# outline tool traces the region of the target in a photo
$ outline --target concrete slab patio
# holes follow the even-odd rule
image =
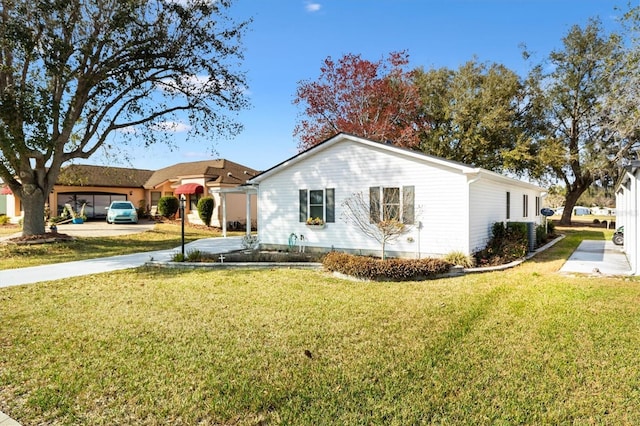
[[[631,274],[631,269],[625,254],[620,246],[616,246],[612,241],[598,240],[584,240],[578,247],[561,268],[559,272],[567,274],[575,273],[596,275],[619,276],[627,276]]]

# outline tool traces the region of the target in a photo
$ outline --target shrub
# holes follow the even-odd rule
[[[146,201],[142,199],[138,201],[137,213],[139,218],[145,218],[149,217],[149,211],[146,205]]]
[[[181,252],[177,252],[173,254],[172,261],[175,262],[186,262],[184,261],[193,262],[197,262],[202,261],[204,255],[201,251],[196,249],[192,249],[187,251],[184,257]]]
[[[550,235],[555,235],[555,223],[551,220],[547,220],[547,233]]]
[[[454,265],[458,265],[466,268],[470,268],[475,266],[475,260],[473,256],[467,255],[460,251],[454,251],[449,253],[444,256],[444,260]]]
[[[335,252],[331,252],[323,258],[323,265],[327,270],[340,273],[358,278],[377,280],[384,280],[403,281],[421,279],[432,277],[448,272],[452,264],[442,259],[435,259],[431,258],[421,259],[391,259],[383,260],[371,257],[357,256],[344,253]]]
[[[542,246],[547,240],[547,234],[546,229],[544,225],[537,225],[536,228],[536,247]]]
[[[211,219],[213,214],[214,205],[214,201],[212,197],[204,197],[199,200],[197,206],[198,213],[199,217],[206,226],[210,226]]]
[[[176,213],[178,212],[179,206],[179,201],[177,197],[171,196],[167,196],[165,197],[161,197],[158,201],[158,213],[162,216],[166,218],[171,218],[175,217]]]
[[[257,235],[246,234],[242,239],[241,243],[244,250],[254,250],[258,247],[259,241],[259,239]]]
[[[501,222],[496,222],[492,227],[492,237],[485,248],[475,253],[474,256],[477,265],[496,265],[508,263],[524,257],[528,251],[528,247],[527,224],[523,222],[508,222],[506,226]]]
[[[10,223],[10,218],[4,214],[0,214],[0,225],[6,225]]]
[[[181,252],[177,252],[173,254],[172,259],[173,262],[184,262],[186,257]]]

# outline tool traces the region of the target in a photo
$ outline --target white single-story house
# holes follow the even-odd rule
[[[258,227],[261,246],[266,249],[284,249],[303,242],[306,250],[327,251],[332,249],[363,254],[380,254],[380,243],[344,220],[345,209],[344,202],[359,192],[371,205],[371,214],[384,219],[389,214],[408,225],[412,229],[387,248],[387,255],[402,257],[426,257],[441,256],[454,251],[470,254],[486,246],[494,223],[507,221],[541,223],[542,199],[547,192],[538,186],[489,171],[345,133],[341,133],[251,178],[247,184],[258,186]],[[319,218],[323,225],[317,226],[307,224],[308,218]]]
[[[640,182],[640,161],[633,161],[626,169],[616,186],[616,226],[624,226],[624,242],[623,249],[626,254],[628,260],[631,268],[631,274],[636,275],[640,273],[639,269],[640,263],[640,253],[638,249],[638,214],[640,206],[639,186]]]

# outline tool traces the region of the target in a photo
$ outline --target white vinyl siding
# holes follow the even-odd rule
[[[304,235],[307,246],[328,247],[377,251],[380,245],[340,219],[342,202],[356,192],[362,192],[366,198],[371,186],[401,188],[413,185],[415,213],[414,221],[422,223],[422,230],[415,226],[413,230],[388,247],[391,252],[400,251],[425,255],[441,255],[457,249],[466,239],[466,228],[460,225],[466,222],[466,179],[461,173],[441,167],[425,167],[423,162],[392,156],[382,151],[348,141],[317,153],[312,157],[285,168],[259,183],[259,230],[261,243],[286,245],[291,233]],[[330,223],[322,230],[309,230],[299,219],[299,189],[324,188],[335,188],[335,223]],[[447,193],[447,197],[442,196],[443,187]]]
[[[370,196],[370,188],[396,188],[400,190],[400,200],[406,196],[405,188],[414,195],[414,225],[409,232],[387,247],[390,255],[397,252],[409,257],[440,256],[458,250],[469,253],[487,240],[493,222],[506,220],[505,192],[510,191],[512,200],[519,199],[525,191],[535,197],[539,192],[509,185],[510,180],[500,177],[489,180],[484,172],[476,179],[474,174],[464,174],[472,169],[416,156],[411,152],[391,151],[383,145],[361,143],[346,137],[337,143],[309,151],[269,173],[262,179],[258,178],[260,206],[258,224],[261,243],[287,246],[290,234],[303,235],[306,246],[379,253],[381,245],[341,219],[343,201],[359,192],[367,200]],[[329,223],[322,229],[309,229],[300,220],[300,189],[314,190],[334,187],[335,223]],[[390,213],[393,203],[388,203]]]

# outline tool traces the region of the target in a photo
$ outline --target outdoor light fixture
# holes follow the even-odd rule
[[[182,193],[180,196],[180,205],[181,227],[181,235],[182,261],[184,261],[185,257],[185,212],[186,196]]]

